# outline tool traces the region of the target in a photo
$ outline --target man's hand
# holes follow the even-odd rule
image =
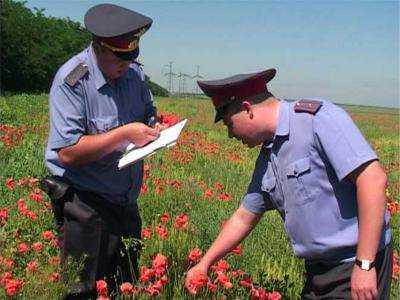
[[[189,270],[186,277],[185,284],[186,289],[193,295],[197,294],[198,290],[200,289],[207,284],[208,279],[207,275],[208,269],[207,267],[199,263]]]
[[[130,123],[122,127],[124,138],[129,141],[133,143],[139,147],[141,147],[152,141],[153,141],[158,138],[160,132],[160,128],[152,128],[142,123],[136,122],[132,123]]]
[[[239,244],[251,231],[259,221],[262,215],[253,213],[249,211],[242,205],[240,206],[225,224],[217,238],[197,265],[195,266],[188,272],[185,284],[191,294],[195,294],[197,290],[201,287],[204,282],[204,275],[207,277],[208,268],[219,259],[223,257]]]
[[[168,124],[165,124],[157,122],[155,125],[155,129],[159,130],[160,131],[161,131],[168,128],[169,127]]]
[[[355,265],[352,272],[351,279],[351,298],[354,300],[368,300],[377,299],[377,282],[376,269],[374,268],[368,271],[362,269]]]

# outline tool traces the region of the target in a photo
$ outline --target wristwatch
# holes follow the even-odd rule
[[[363,270],[369,271],[370,270],[375,267],[375,261],[366,260],[362,259],[360,260],[356,258],[355,263]]]

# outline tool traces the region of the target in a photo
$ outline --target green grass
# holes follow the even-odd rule
[[[160,240],[154,233],[151,239],[145,240],[140,264],[149,266],[153,254],[162,253],[169,258],[170,266],[168,270],[169,283],[163,289],[163,298],[179,298],[189,297],[183,287],[184,276],[187,269],[186,257],[191,249],[199,247],[204,253],[219,232],[221,222],[234,212],[249,183],[258,149],[249,149],[238,143],[227,138],[226,131],[222,124],[213,124],[214,111],[209,101],[157,98],[156,103],[160,111],[173,113],[190,119],[183,142],[171,150],[164,151],[145,161],[150,167],[150,176],[146,183],[149,191],[140,197],[139,202],[144,227],[160,224],[159,216],[167,211],[173,218],[180,214],[188,214],[190,219],[189,230],[183,231],[174,229],[171,220],[166,226],[170,232],[168,239]],[[44,242],[40,234],[45,230],[53,229],[51,212],[38,203],[29,202],[29,194],[34,188],[25,187],[8,190],[4,184],[7,178],[19,179],[29,177],[39,178],[46,173],[43,160],[45,144],[48,131],[48,114],[47,95],[32,95],[22,94],[0,99],[0,123],[24,129],[24,136],[21,142],[9,147],[0,141],[0,208],[10,208],[10,215],[6,224],[0,227],[0,256],[15,259],[14,275],[26,282],[19,294],[20,298],[36,298],[49,299],[49,295],[56,297],[66,290],[61,283],[49,283],[45,276],[58,269],[47,264],[48,257],[57,254],[57,250]],[[233,269],[241,269],[251,275],[254,281],[269,291],[277,290],[287,299],[298,299],[303,283],[303,262],[294,257],[280,218],[276,212],[268,212],[243,245],[243,256],[230,255],[227,259]],[[390,183],[388,191],[393,200],[399,202],[399,110],[382,110],[376,111],[352,106],[347,107],[360,129],[376,150],[389,176]],[[233,198],[226,202],[204,199],[203,193],[207,189],[215,190],[214,183],[222,183],[225,191]],[[40,255],[30,252],[24,256],[16,253],[17,245],[21,242],[32,243],[41,240],[47,247]],[[25,199],[30,209],[38,213],[37,221],[31,221],[19,216],[14,204],[21,197]],[[215,297],[225,294],[229,299],[248,298],[248,292],[236,284],[230,291],[219,290]],[[395,249],[400,250],[399,215],[391,219]],[[32,259],[40,260],[40,272],[34,275],[25,274],[25,264]],[[399,282],[394,282],[392,295],[396,299],[400,294]],[[182,184],[179,189],[168,183],[174,179]],[[188,159],[184,164],[177,161],[183,157]],[[4,290],[0,287],[0,298],[4,297]],[[161,185],[163,190],[157,192]],[[212,297],[208,294],[202,297]]]

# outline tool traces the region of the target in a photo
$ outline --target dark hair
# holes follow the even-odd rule
[[[231,110],[236,113],[242,110],[243,110],[241,103],[244,101],[248,101],[252,104],[257,104],[263,102],[272,97],[274,97],[274,95],[267,90],[266,91],[262,93],[248,98],[241,101],[232,102],[225,105],[225,106],[219,109],[223,112],[221,112],[222,115],[227,113],[230,109]]]

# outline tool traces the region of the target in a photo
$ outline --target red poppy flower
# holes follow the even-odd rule
[[[162,186],[156,186],[156,187],[155,191],[157,195],[161,195],[164,191],[164,187]]]
[[[182,185],[182,182],[181,182],[177,180],[171,180],[167,183],[171,186],[177,190],[181,189]]]
[[[268,293],[268,300],[280,300],[282,298],[280,293],[276,291],[275,291],[271,293]]]
[[[34,178],[30,177],[29,179],[28,177],[28,183],[29,187],[32,187],[36,185],[39,181],[39,180],[38,178]]]
[[[15,186],[15,183],[13,178],[7,178],[6,181],[5,186],[6,184],[6,186],[9,190],[13,190]]]
[[[14,261],[11,259],[3,259],[2,263],[6,270],[7,269],[12,269],[14,265]]]
[[[142,194],[146,194],[148,191],[148,187],[144,182],[141,187],[141,189],[140,193]]]
[[[36,191],[30,193],[29,195],[30,199],[38,203],[42,202],[43,198],[43,197],[40,190],[36,189],[38,190],[34,190]]]
[[[169,213],[164,213],[164,214],[160,216],[160,219],[163,224],[165,224],[169,221],[170,217]]]
[[[242,247],[243,246],[239,245],[238,246],[234,248],[231,252],[238,255],[242,255],[243,251]]]
[[[251,299],[254,300],[268,300],[268,295],[264,289],[262,288],[255,288],[253,287],[251,291]]]
[[[36,272],[38,269],[38,263],[34,260],[30,262],[27,265],[26,270],[30,272]]]
[[[33,220],[33,221],[37,219],[37,216],[35,212],[31,211],[26,211],[26,216],[32,220]]]
[[[214,195],[213,191],[210,189],[206,190],[204,193],[204,197],[208,199],[212,198]]]
[[[155,284],[148,286],[145,290],[145,291],[148,295],[152,297],[156,297],[156,296],[160,295],[161,291],[159,286]]]
[[[46,240],[51,240],[55,238],[55,236],[53,232],[48,230],[49,231],[44,231],[42,235],[42,237]]]
[[[8,281],[12,279],[12,273],[10,272],[7,272],[3,273],[0,277],[0,285],[4,287],[6,286],[4,285],[6,285]]]
[[[50,239],[50,245],[55,248],[59,249],[60,248],[60,244],[59,239],[55,238],[54,237],[51,241]]]
[[[217,264],[213,265],[211,268],[211,270],[217,273],[218,272],[224,272],[228,270],[230,266],[229,267],[229,263],[225,260],[222,259],[218,261]]]
[[[166,257],[163,255],[159,253],[153,258],[152,263],[152,269],[153,269],[156,276],[159,277],[163,276],[165,273],[168,266],[168,262]]]
[[[17,185],[21,187],[25,186],[25,184],[26,186],[28,182],[28,178],[21,178],[17,181]]]
[[[225,289],[229,289],[233,287],[233,285],[230,281],[228,276],[224,273],[222,272],[218,272],[217,275],[217,280]]]
[[[231,196],[227,193],[224,193],[220,194],[218,198],[219,198],[219,200],[223,201],[227,201],[231,200]]]
[[[169,127],[174,125],[179,122],[179,117],[177,115],[171,114],[161,113],[158,118],[159,118],[162,124],[165,125]]]
[[[60,274],[56,272],[52,272],[54,273],[50,274],[49,279],[50,282],[58,282],[60,279]]]
[[[96,280],[96,289],[98,294],[101,295],[106,295],[108,291],[107,286],[107,285],[106,281],[102,280],[98,280],[97,282]]]
[[[392,201],[387,203],[387,208],[391,215],[394,215],[400,212],[400,203],[394,202],[396,201]]]
[[[22,198],[21,198],[17,201],[18,211],[23,215],[25,215],[27,213],[28,209],[26,205],[25,200]]]
[[[7,281],[5,285],[6,294],[11,297],[16,295],[22,287],[23,283],[23,281],[18,279],[11,279]]]
[[[168,237],[168,230],[163,226],[160,225],[155,228],[155,229],[157,233],[160,237],[162,239],[164,239]]]
[[[133,288],[132,284],[128,282],[125,282],[120,285],[120,290],[122,294],[127,295],[132,294],[133,292]]]
[[[24,254],[29,251],[29,246],[25,243],[20,243],[18,246],[18,251],[20,254]]]
[[[9,214],[7,209],[0,209],[0,224],[1,224],[5,223],[8,219],[8,216]]]
[[[200,249],[196,248],[192,250],[191,250],[188,256],[188,260],[191,262],[195,263],[195,262],[199,261],[202,255],[202,253]]]
[[[245,274],[245,272],[243,270],[239,269],[237,270],[235,270],[231,272],[232,277],[237,278]]]
[[[145,283],[151,280],[154,275],[154,270],[146,267],[147,266],[142,266],[140,272],[140,277],[139,279],[140,281]]]
[[[221,183],[218,182],[214,184],[214,188],[218,190],[223,190],[224,189],[224,185]]]
[[[40,242],[35,242],[34,244],[33,242],[32,248],[36,253],[37,251],[37,253],[42,251],[43,247],[42,243]]]
[[[178,229],[186,229],[188,225],[189,219],[189,217],[185,214],[181,214],[175,218],[174,227]]]
[[[149,227],[142,229],[141,234],[142,238],[145,239],[150,239],[152,234],[152,229]]]
[[[244,277],[241,281],[240,279],[239,284],[240,285],[243,287],[250,289],[253,287],[252,280],[250,276],[248,276]]]

